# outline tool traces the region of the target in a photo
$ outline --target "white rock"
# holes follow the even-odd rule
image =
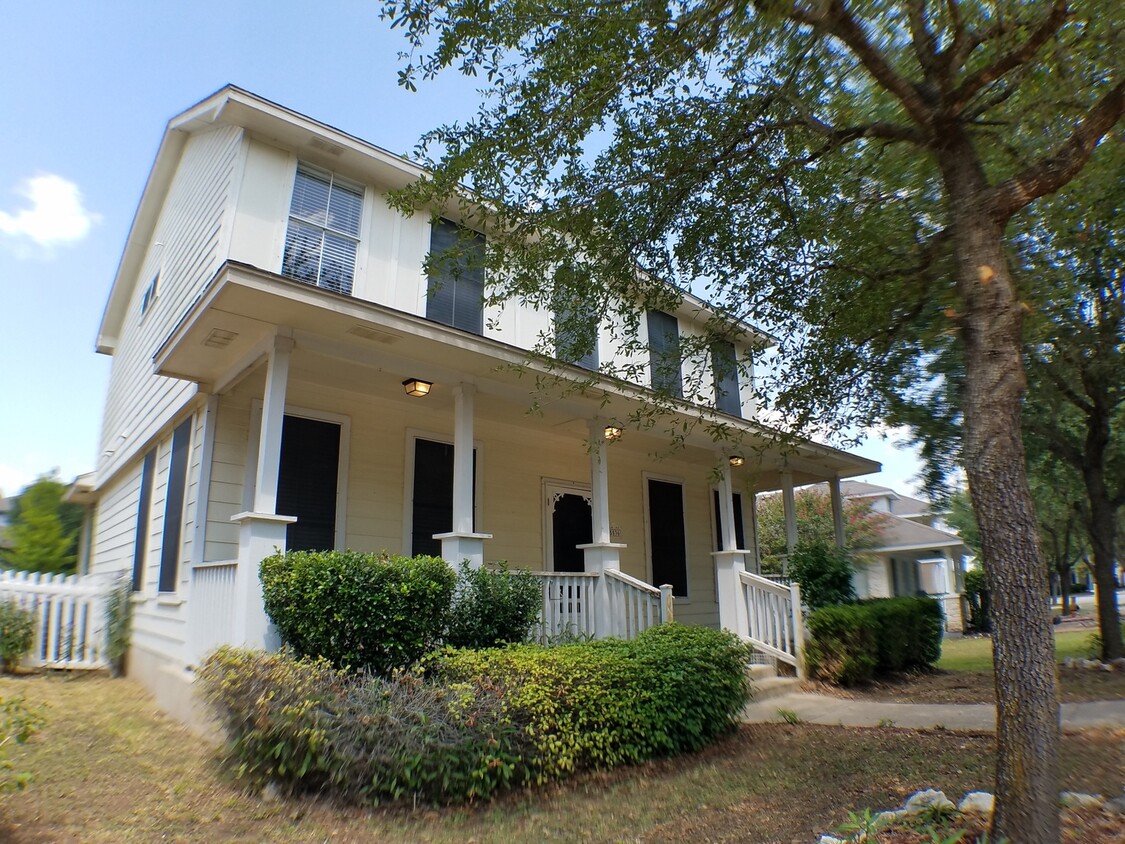
[[[1071,657],[1065,657],[1062,662],[1062,666],[1067,669],[1074,667],[1075,662],[1075,658]]]
[[[903,819],[907,814],[904,810],[883,811],[874,816],[872,825],[875,830],[883,829]]]
[[[1125,657],[1121,657],[1115,659],[1111,661],[1111,665],[1113,665],[1117,670],[1121,671],[1125,671]]]
[[[846,844],[846,842],[842,839],[827,834],[821,836],[817,844]]]
[[[1092,670],[1096,670],[1101,669],[1102,663],[1098,660],[1085,659],[1082,663],[1082,667],[1088,669]]]
[[[1100,795],[1094,795],[1083,793],[1065,791],[1060,794],[1060,804],[1066,808],[1094,809],[1099,808],[1105,803],[1104,797]]]
[[[992,793],[981,791],[977,791],[967,793],[957,807],[961,813],[972,814],[991,815],[994,811],[994,807],[995,799]]]
[[[1125,797],[1119,797],[1105,802],[1102,809],[1112,814],[1125,815]]]
[[[907,816],[918,815],[930,809],[942,810],[955,808],[954,804],[949,800],[943,792],[931,789],[927,789],[916,793],[908,799],[903,809]]]

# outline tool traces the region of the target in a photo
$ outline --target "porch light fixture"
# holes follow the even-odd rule
[[[745,461],[744,457],[740,455],[733,455],[729,457],[729,463],[731,467],[740,467],[744,465]]]
[[[430,391],[433,385],[432,383],[421,379],[413,378],[403,380],[402,384],[407,394],[414,397],[422,397],[427,395]]]
[[[611,442],[616,442],[622,437],[622,428],[614,425],[607,425],[604,430],[604,436],[606,441]]]

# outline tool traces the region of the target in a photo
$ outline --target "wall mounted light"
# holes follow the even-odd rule
[[[403,380],[402,384],[407,394],[414,397],[422,397],[427,395],[431,391],[432,383],[421,379],[413,378]]]
[[[731,467],[740,467],[744,465],[745,461],[744,457],[740,455],[733,455],[729,457],[729,463]]]
[[[607,425],[604,430],[604,436],[606,441],[611,442],[616,442],[622,437],[622,428],[614,425]]]

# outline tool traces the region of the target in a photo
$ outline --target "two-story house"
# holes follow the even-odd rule
[[[275,548],[384,550],[561,572],[615,569],[650,584],[671,584],[678,621],[718,626],[724,567],[753,566],[753,492],[870,473],[878,464],[809,442],[778,451],[756,420],[753,383],[726,370],[716,380],[713,405],[763,456],[735,455],[696,428],[674,455],[656,460],[667,444],[658,431],[619,430],[652,382],[633,384],[596,374],[599,366],[624,354],[605,325],[585,359],[554,370],[594,385],[529,409],[529,382],[539,364],[528,355],[556,315],[519,304],[484,307],[480,271],[427,277],[423,260],[462,236],[457,220],[427,213],[405,216],[390,208],[385,195],[420,176],[417,165],[357,138],[234,87],[226,87],[173,119],[167,127],[128,237],[99,330],[97,351],[114,356],[93,494],[92,572],[127,571],[136,594],[130,668],[168,708],[182,710],[193,665],[218,642],[269,644],[256,564]],[[640,326],[664,347],[706,322],[704,304],[687,296],[677,311],[647,313]],[[692,419],[702,409],[685,401],[673,412]],[[736,344],[722,355],[745,357],[745,346]]]

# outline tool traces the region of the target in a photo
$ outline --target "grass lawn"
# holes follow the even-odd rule
[[[937,666],[940,670],[953,671],[992,671],[992,643],[989,637],[965,637],[957,639],[945,639],[942,646],[942,657]],[[1090,649],[1090,640],[1096,629],[1088,629],[1059,631],[1055,633],[1056,655],[1060,661],[1067,657],[1086,657]]]
[[[63,841],[86,842],[183,841],[357,842],[670,841],[808,842],[847,819],[848,810],[894,807],[920,786],[934,786],[954,795],[992,785],[994,748],[992,736],[890,729],[848,729],[802,725],[749,725],[703,753],[607,774],[583,776],[551,789],[521,793],[478,807],[367,810],[335,806],[318,799],[266,800],[245,791],[218,770],[213,748],[159,713],[145,692],[130,681],[56,675],[0,679],[0,696],[20,695],[48,705],[46,729],[11,754],[18,769],[33,771],[35,780],[26,792],[0,795],[0,841],[22,844]],[[1066,788],[1118,794],[1125,784],[1121,763],[1125,732],[1096,731],[1065,737],[1063,756]]]

